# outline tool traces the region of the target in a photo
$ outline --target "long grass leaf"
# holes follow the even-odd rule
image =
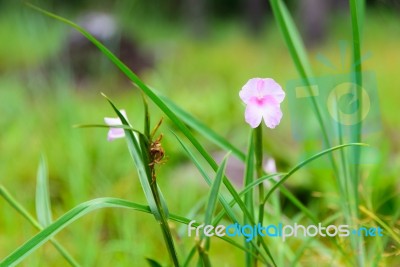
[[[98,198],[80,204],[63,215],[41,231],[12,253],[6,257],[0,262],[0,266],[14,266],[19,263],[48,240],[49,240],[56,234],[75,221],[87,214],[93,211],[104,208],[125,208],[151,214],[152,212],[148,206],[117,198]],[[192,220],[175,214],[170,214],[170,219],[177,222],[185,224],[189,224]],[[247,249],[229,238],[216,236],[217,237],[242,250],[247,252]]]
[[[42,156],[39,165],[37,173],[36,196],[36,214],[40,225],[45,227],[52,223],[52,219],[51,204],[49,191],[48,180],[48,173],[46,160],[43,154]]]
[[[38,230],[42,230],[43,228],[35,218],[31,215],[29,213],[8,191],[4,186],[0,185],[0,196],[2,196],[4,200],[29,222],[30,223]],[[51,238],[50,241],[58,251],[70,265],[75,267],[80,266],[76,261],[69,253],[55,238]]]
[[[284,176],[277,182],[276,182],[268,192],[264,199],[264,203],[266,203],[269,198],[275,190],[281,186],[292,174],[306,165],[312,161],[322,156],[333,152],[333,151],[347,147],[356,146],[368,146],[367,144],[361,143],[348,143],[350,144],[345,144],[336,146],[325,150],[307,159],[292,169]]]
[[[217,171],[216,176],[212,184],[205,212],[205,217],[204,221],[205,225],[210,225],[217,205],[221,186],[225,171],[227,161],[229,154],[229,152],[224,158],[220,166]],[[206,245],[205,247],[207,251],[209,248],[209,237],[205,237],[206,241]]]
[[[255,161],[254,160],[254,150],[253,133],[251,132],[249,141],[249,145],[248,149],[245,163],[244,182],[244,187],[246,187],[253,182],[254,178]],[[244,201],[246,205],[249,209],[252,216],[254,218],[254,190],[250,190],[244,194]],[[246,256],[245,262],[246,260],[246,266],[254,266],[255,262],[251,254],[246,253],[245,258]],[[248,242],[244,241],[245,246],[251,250],[251,246]],[[248,224],[249,220],[244,216],[244,224]]]

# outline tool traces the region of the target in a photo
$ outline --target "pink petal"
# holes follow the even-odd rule
[[[109,132],[108,130],[107,140],[109,141],[113,141],[114,139],[121,138],[125,137],[125,133],[123,129],[121,128],[110,128]]]
[[[264,164],[263,168],[266,173],[268,174],[272,174],[277,172],[276,163],[274,159],[275,158],[268,158]]]
[[[248,105],[247,106],[245,112],[245,119],[248,124],[253,128],[255,128],[259,126],[261,122],[263,115],[263,111],[259,106],[250,104]]]
[[[111,141],[118,138],[122,138],[126,136],[125,135],[124,129],[120,128],[110,128],[109,132],[108,130],[108,135],[107,137],[108,141]],[[123,125],[119,117],[115,118],[113,118],[105,117],[104,120],[107,125],[112,126],[116,126]],[[120,110],[121,113],[127,121],[127,116],[125,110]]]
[[[264,87],[262,90],[264,94],[265,92],[265,96],[270,96],[274,98],[278,103],[280,103],[284,100],[285,96],[285,92],[282,90],[281,86],[272,79],[268,78],[264,79]]]
[[[105,117],[104,120],[105,123],[110,126],[121,125],[122,123],[120,119],[118,118],[113,118]]]
[[[263,116],[266,126],[272,129],[276,127],[279,124],[282,117],[282,113],[280,107],[280,105],[266,105],[263,110],[262,116]]]
[[[251,98],[257,96],[257,90],[256,92],[257,84],[258,80],[260,80],[260,78],[254,78],[252,79],[251,79],[243,86],[241,92],[240,90],[239,95],[242,100],[245,104],[248,104]]]
[[[251,98],[257,97],[258,98],[262,98],[268,96],[274,98],[279,104],[284,100],[285,94],[280,85],[270,78],[252,78],[244,85],[239,93],[240,97],[245,104],[248,104]]]

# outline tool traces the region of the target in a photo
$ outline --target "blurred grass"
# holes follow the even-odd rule
[[[80,123],[102,123],[103,117],[114,114],[100,94],[104,92],[127,111],[131,124],[142,126],[142,106],[139,92],[117,75],[100,75],[79,89],[70,77],[68,67],[61,62],[56,69],[46,70],[45,63],[59,53],[68,29],[27,9],[0,12],[0,166],[0,180],[34,215],[35,177],[40,154],[44,151],[48,160],[50,189],[54,219],[81,202],[97,197],[110,196],[124,198],[141,203],[145,201],[123,141],[106,142],[106,129],[76,129],[71,126]],[[144,46],[155,54],[156,67],[142,74],[142,78],[241,148],[245,147],[248,130],[244,123],[242,107],[238,98],[238,91],[249,77],[273,77],[281,84],[298,77],[283,41],[273,23],[269,20],[263,34],[257,38],[250,36],[239,21],[215,21],[206,40],[193,39],[182,25],[168,24],[156,20],[139,26],[125,25],[126,29],[137,36]],[[375,71],[378,84],[383,130],[370,141],[381,150],[378,164],[365,168],[362,195],[370,210],[378,211],[390,225],[397,218],[391,216],[399,207],[397,174],[400,170],[400,118],[397,113],[400,82],[398,71],[400,67],[400,23],[395,14],[385,10],[375,10],[368,13],[365,27],[363,51],[371,51],[372,57],[364,62],[365,69]],[[151,216],[120,210],[97,211],[58,234],[57,238],[84,266],[143,265],[145,257],[157,256],[165,262],[167,258],[158,230],[150,231],[151,227],[157,227]],[[187,160],[169,129],[171,125],[166,122],[162,127],[168,162],[159,169],[160,184],[172,212],[185,215],[207,191],[195,169]],[[290,188],[300,196],[304,195],[309,207],[322,219],[339,207],[332,174],[326,170],[306,169],[289,182]],[[350,71],[341,67],[341,57],[338,40],[350,40],[349,19],[337,15],[326,42],[311,52],[310,60],[318,75]],[[277,159],[278,170],[283,171],[297,162],[301,146],[292,139],[288,108],[284,102],[283,108],[284,116],[282,124],[275,130],[265,132],[265,151]],[[5,256],[37,231],[0,200],[0,259]],[[60,266],[65,263],[50,244],[45,246],[27,259],[21,266]],[[234,265],[243,260],[241,255],[215,239],[210,254],[212,262],[219,266],[226,264]],[[320,52],[338,66],[336,70],[329,69],[315,58]],[[153,124],[162,115],[151,106]],[[189,238],[182,238],[177,247],[189,242]],[[345,59],[350,62],[350,42]],[[209,150],[218,151],[215,147],[208,145]]]

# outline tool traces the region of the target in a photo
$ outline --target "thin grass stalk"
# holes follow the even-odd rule
[[[44,229],[43,228],[29,213],[8,191],[4,186],[0,185],[0,194],[7,203],[12,207],[20,214],[38,230],[40,231]],[[66,261],[72,266],[76,267],[81,266],[77,262],[68,252],[55,238],[51,238],[50,241]]]
[[[362,79],[361,46],[361,41],[360,37],[363,13],[364,1],[362,0],[349,0],[350,7],[353,42],[353,71],[355,78],[355,82],[357,86],[356,91],[358,103],[358,122],[353,139],[356,142],[361,142],[362,138],[362,108],[363,104],[362,99]],[[361,152],[359,148],[354,148],[354,163],[352,183],[354,200],[353,206],[355,225],[358,225],[360,216],[358,209],[359,205],[359,196],[358,187],[360,179],[360,154]],[[359,266],[365,266],[365,256],[364,239],[361,234],[356,240],[357,262]]]

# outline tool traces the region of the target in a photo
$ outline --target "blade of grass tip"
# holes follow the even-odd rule
[[[254,170],[255,166],[254,155],[254,150],[253,135],[251,132],[249,140],[249,145],[246,158],[245,164],[244,183],[244,188],[250,184],[254,181]],[[244,194],[244,201],[247,207],[248,207],[254,220],[254,195],[253,190],[249,190],[248,192]],[[255,261],[251,254],[246,253],[245,258],[246,266],[255,266]],[[252,245],[244,240],[245,247],[252,250]],[[250,221],[245,215],[244,220],[244,224],[249,224]]]
[[[225,171],[227,161],[230,153],[228,153],[224,158],[220,166],[217,171],[216,176],[212,184],[205,212],[205,220],[204,218],[205,225],[210,225],[218,202],[218,198],[219,198],[222,181]],[[210,238],[207,236],[202,235],[202,239],[206,238],[205,239],[205,249],[209,251],[210,243]]]
[[[162,267],[162,265],[155,260],[154,260],[150,258],[146,258],[146,260],[150,267]]]
[[[368,146],[368,144],[360,143],[348,143],[350,144],[345,144],[336,146],[322,151],[304,161],[291,170],[277,182],[276,182],[268,192],[264,199],[264,204],[265,204],[274,191],[284,183],[292,174],[306,165],[310,162],[326,154],[333,152],[333,151],[347,147],[354,146]]]
[[[40,231],[44,228],[38,223],[40,222],[36,221],[34,217],[30,215],[28,211],[12,196],[4,186],[0,185],[0,195],[5,199],[8,204],[12,207],[30,223],[38,230]],[[80,266],[74,258],[67,251],[56,239],[53,238],[49,240],[66,261],[72,266]]]
[[[172,132],[175,136],[179,143],[187,154],[192,162],[193,162],[208,185],[211,186],[212,182],[211,179],[206,172],[198,160],[193,153],[183,141],[173,132]],[[232,209],[229,206],[229,205],[224,196],[220,195],[220,201],[226,213],[229,217],[234,223],[239,222],[239,221],[236,216]]]
[[[52,219],[51,204],[48,183],[48,172],[47,167],[46,160],[44,155],[41,155],[40,161],[37,173],[36,196],[36,212],[39,224],[45,227],[52,223]]]

